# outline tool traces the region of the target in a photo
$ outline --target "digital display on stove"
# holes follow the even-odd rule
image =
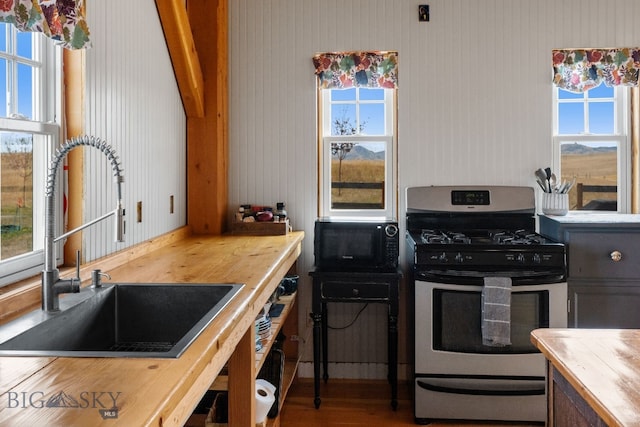
[[[451,205],[490,205],[490,195],[489,191],[485,190],[453,190],[451,193]]]

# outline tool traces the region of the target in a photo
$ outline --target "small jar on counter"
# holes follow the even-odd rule
[[[285,209],[285,203],[283,202],[278,202],[276,205],[276,209],[274,212],[274,219],[277,215],[279,223],[280,222],[284,222],[285,221],[287,217],[287,213]]]

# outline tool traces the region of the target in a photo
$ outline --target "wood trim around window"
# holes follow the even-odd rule
[[[631,213],[640,213],[640,90],[637,86],[631,89],[630,103],[631,107],[630,115],[631,119],[630,128],[631,154]]]
[[[63,49],[64,84],[63,93],[64,105],[63,136],[64,140],[84,134],[85,62],[85,51]],[[82,225],[83,172],[83,147],[69,151],[67,156],[68,168],[68,228],[73,229]],[[64,253],[65,265],[75,264],[77,250],[81,252],[82,242],[82,231],[68,237],[64,246]]]

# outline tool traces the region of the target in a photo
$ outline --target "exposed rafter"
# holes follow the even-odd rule
[[[156,6],[159,14],[181,96],[187,117],[204,117],[205,111],[203,75],[195,45],[186,9],[184,0],[155,0]]]

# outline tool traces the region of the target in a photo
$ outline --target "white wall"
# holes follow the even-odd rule
[[[429,0],[272,0],[268,1],[230,0],[230,207],[243,203],[273,204],[285,200],[294,226],[307,232],[299,270],[306,283],[301,285],[300,324],[306,324],[310,310],[310,286],[306,273],[313,264],[313,223],[317,213],[316,90],[311,57],[315,52],[350,50],[395,50],[399,51],[399,147],[400,223],[404,223],[404,188],[417,185],[474,183],[535,186],[533,170],[551,164],[551,48],[629,46],[640,46],[640,3],[636,0]],[[373,334],[353,333],[353,338],[341,339],[341,352],[332,351],[331,360],[346,362],[361,360],[385,362],[384,342],[374,337],[386,328],[383,321],[377,325],[366,324]],[[418,4],[430,4],[431,22],[418,22]],[[353,316],[353,309],[339,308],[334,321],[342,324]]]
[[[87,4],[87,16],[93,48],[86,51],[85,129],[87,134],[102,138],[114,147],[120,158],[124,172],[123,196],[126,213],[126,243],[113,243],[113,221],[107,220],[88,229],[83,235],[83,252],[87,261],[141,242],[177,228],[186,223],[186,119],[154,0],[93,0]],[[85,149],[85,221],[95,218],[115,208],[115,192],[110,164],[96,149]],[[136,204],[142,201],[142,222],[136,223]],[[174,195],[174,214],[169,213],[169,196]]]

